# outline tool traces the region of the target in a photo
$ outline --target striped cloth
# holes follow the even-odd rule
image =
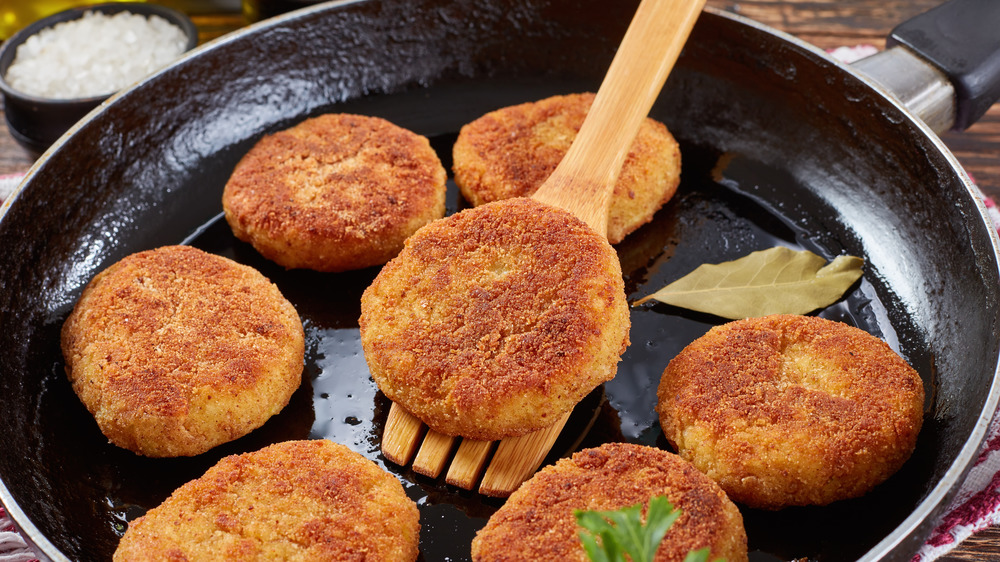
[[[6,175],[0,176],[0,205],[11,195],[23,176],[22,174],[17,174],[15,175]]]
[[[918,552],[913,558],[913,562],[930,562],[950,552],[956,545],[976,532],[990,526],[1000,524],[1000,418],[994,418],[984,445],[976,462],[941,522]]]
[[[5,510],[0,506],[0,562],[27,562],[37,560],[32,551],[29,549],[15,529],[13,524]]]

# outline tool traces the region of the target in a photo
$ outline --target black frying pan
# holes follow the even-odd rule
[[[381,116],[427,136],[449,167],[451,145],[461,125],[496,107],[562,93],[596,89],[635,7],[631,2],[583,1],[389,0],[326,5],[262,24],[216,42],[114,100],[63,139],[35,165],[0,219],[0,408],[7,426],[0,436],[0,497],[27,538],[49,559],[108,560],[128,522],[223,456],[287,438],[327,437],[347,444],[397,474],[421,507],[423,560],[467,559],[471,537],[501,502],[453,489],[382,461],[377,448],[388,405],[369,378],[357,337],[358,298],[377,270],[332,274],[280,270],[234,239],[220,216],[222,186],[237,160],[262,135],[322,112],[343,111]],[[921,373],[928,391],[925,424],[915,454],[901,471],[866,497],[822,507],[744,513],[753,559],[908,559],[933,526],[974,459],[998,400],[994,382],[1000,349],[997,237],[953,156],[929,130],[862,80],[814,49],[734,16],[706,11],[652,113],[667,124],[682,144],[684,170],[681,191],[650,223],[617,247],[633,301],[705,262],[723,261],[778,244],[809,249],[829,257],[845,252],[866,257],[865,276],[842,301],[818,314],[862,327],[886,340]],[[182,241],[254,266],[273,279],[301,313],[307,329],[307,379],[286,410],[251,435],[193,459],[145,459],[107,444],[65,379],[58,341],[60,325],[93,274],[133,251]],[[666,446],[653,411],[653,392],[666,362],[720,319],[651,303],[632,310],[632,342],[616,378],[581,404],[552,455],[612,439]],[[452,185],[449,211],[463,206]],[[723,154],[729,165],[712,174]]]

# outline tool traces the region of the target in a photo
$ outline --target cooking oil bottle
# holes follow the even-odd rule
[[[246,20],[251,23],[283,13],[310,5],[318,3],[323,0],[242,0],[243,13]]]
[[[17,31],[42,18],[67,9],[92,4],[108,2],[141,1],[168,6],[191,16],[206,15],[239,14],[241,10],[241,0],[0,0],[0,41],[9,38]]]
[[[35,21],[52,14],[74,7],[95,3],[95,0],[3,0],[0,4],[0,40],[9,38],[17,31]],[[111,1],[126,1],[124,0],[107,0]]]

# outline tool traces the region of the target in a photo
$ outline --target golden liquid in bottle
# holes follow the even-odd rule
[[[251,23],[287,12],[293,10],[319,3],[323,0],[242,0],[242,7],[244,16],[247,22]]]
[[[74,7],[96,3],[95,0],[0,0],[0,39],[7,39],[24,27],[46,16]],[[125,0],[103,0],[107,1],[127,1]]]

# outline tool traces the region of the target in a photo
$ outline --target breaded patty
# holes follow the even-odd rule
[[[561,161],[578,132],[594,98],[593,93],[558,96],[496,110],[464,126],[453,148],[453,170],[456,182],[465,198],[474,205],[533,194]],[[657,210],[674,195],[679,183],[681,160],[678,144],[663,124],[648,117],[642,124],[624,163],[610,202],[607,237],[612,244],[617,244],[628,234],[649,221]]]
[[[226,219],[237,238],[251,244],[265,257],[287,268],[305,268],[328,272],[358,269],[385,263],[399,252],[405,239],[427,222],[444,216],[446,173],[427,139],[379,118],[345,114],[329,114],[309,119],[289,129],[262,138],[238,163],[224,189],[223,202]]]
[[[71,385],[107,437],[118,446],[149,457],[190,456],[245,435],[282,410],[300,384],[304,352],[303,326],[295,309],[269,280],[250,267],[187,246],[169,246],[130,255],[102,271],[88,284],[62,329],[62,349]]]
[[[344,446],[324,439],[278,443],[252,453],[224,457],[202,476],[176,489],[162,504],[130,523],[113,557],[116,562],[143,560],[186,560],[389,561],[412,561],[417,558],[420,526],[417,506],[405,493],[399,481],[380,467]]]
[[[613,443],[581,451],[541,470],[516,491],[477,534],[472,543],[472,559],[477,562],[502,561],[588,561],[578,536],[582,528],[577,525],[573,510],[615,510],[639,504],[647,506],[652,497],[665,496],[681,513],[662,540],[655,558],[657,562],[683,561],[689,551],[710,547],[712,560],[722,556],[728,562],[747,561],[747,539],[741,514],[717,484],[676,455],[656,448],[624,443]]]
[[[883,341],[855,327],[815,317],[778,315],[737,321],[714,328],[680,352],[665,368],[658,391],[658,412],[665,435],[682,456],[720,484],[733,500],[751,507],[773,509],[796,505],[820,505],[864,494],[898,470],[913,451],[922,422],[924,387],[918,374]]]
[[[628,342],[629,317],[617,255],[606,240],[568,212],[522,197],[470,209],[428,225],[408,240],[402,253],[387,264],[362,296],[360,324],[363,348],[371,372],[382,393],[440,433],[489,440],[523,434],[550,425],[602,382],[612,378]]]

